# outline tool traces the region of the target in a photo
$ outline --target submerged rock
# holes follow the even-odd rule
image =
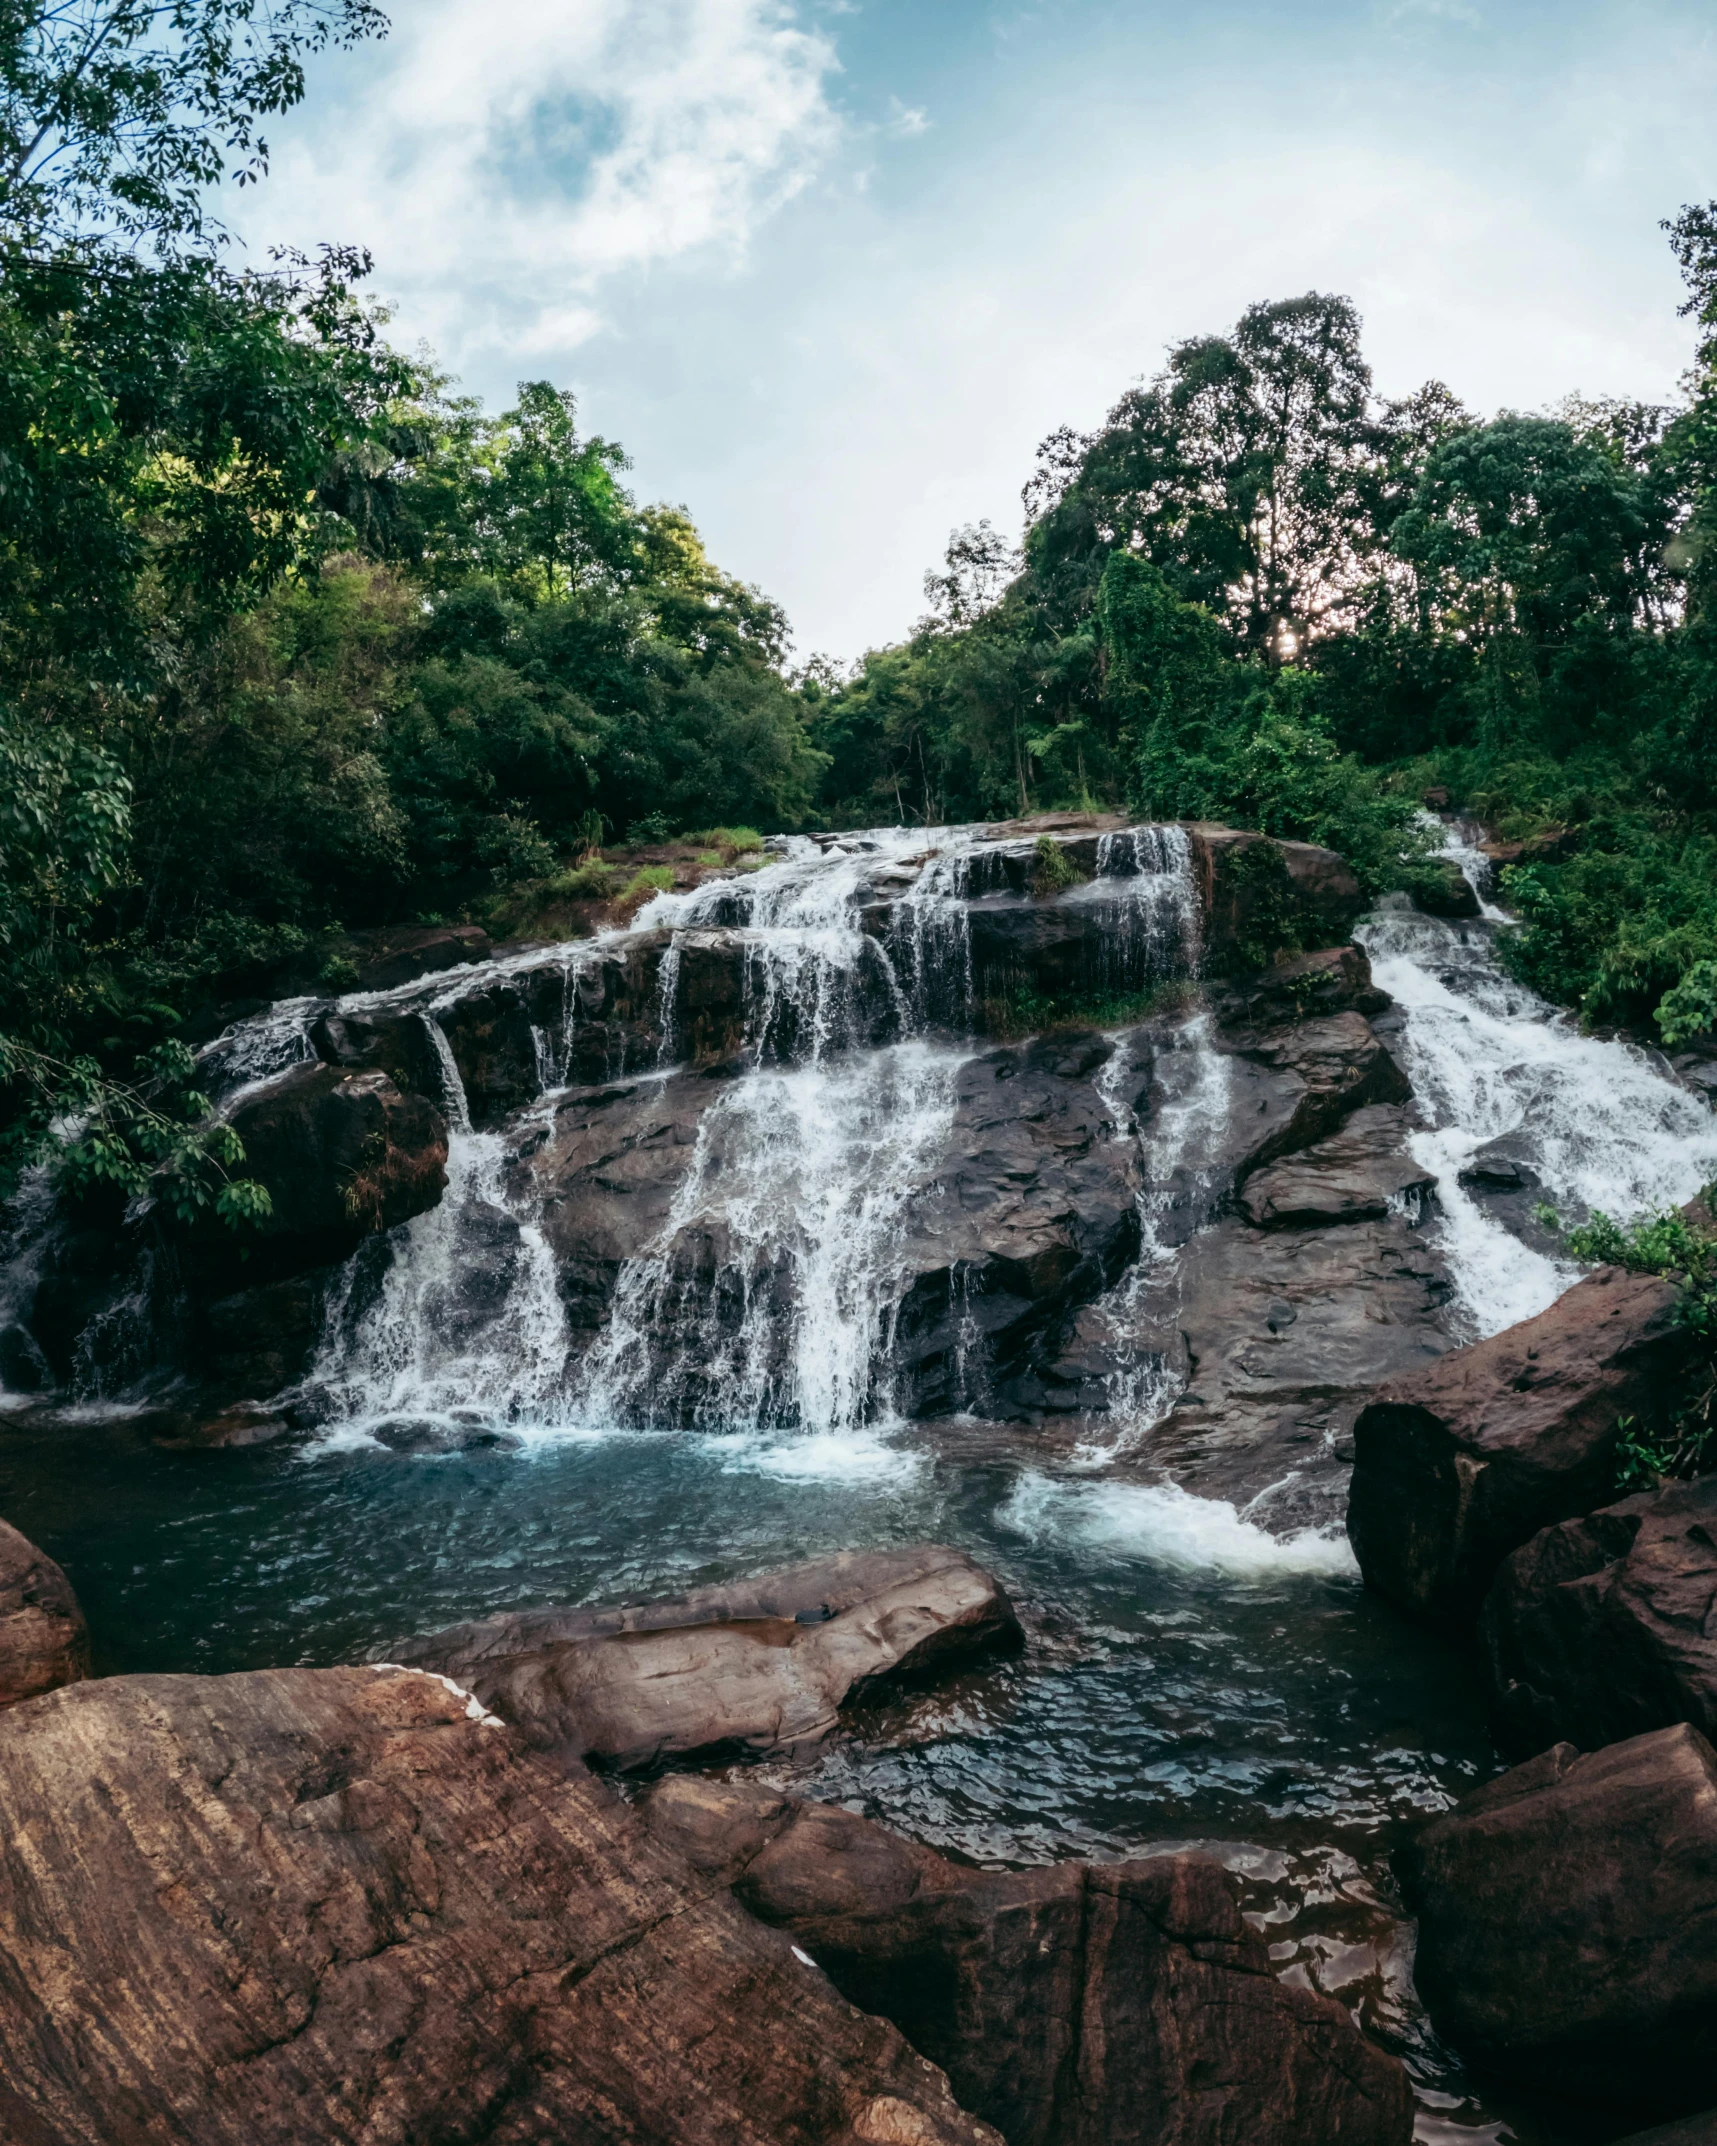
[[[1547,1311],[1390,1385],[1357,1418],[1348,1531],[1366,1581],[1406,1608],[1446,1617],[1474,1616],[1500,1561],[1541,1529],[1601,1504],[1612,1487],[1622,1417],[1652,1418],[1686,1360],[1689,1336],[1678,1320],[1678,1292],[1666,1281],[1604,1268],[1565,1293]]]
[[[1401,2065],[1367,2044],[1340,2003],[1277,1981],[1264,1942],[1241,1916],[1233,1880],[1199,1854],[997,1873],[963,1868],[838,1806],[797,1801],[748,1785],[677,1777],[653,1787],[640,1806],[649,1829],[763,1920],[790,1933],[854,2004],[890,2018],[921,2053],[946,2072],[958,2098],[1016,2146],[1169,2146],[1215,2138],[1256,2146],[1405,2146],[1412,2129],[1411,2093]]]
[[[960,1552],[934,1545],[907,1550],[839,1553],[749,1580],[631,1608],[526,1610],[399,1643],[389,1652],[411,1665],[454,1676],[538,1746],[625,1771],[724,1748],[755,1753],[817,1740],[834,1728],[841,1707],[877,1685],[925,1677],[1021,1641],[1019,1622],[1001,1585]]]
[[[1503,1563],[1484,1602],[1480,1630],[1500,1730],[1510,1749],[1533,1752],[1562,1739],[1590,1748],[1684,1721],[1717,1738],[1717,1475],[1642,1494],[1542,1531]]]
[[[690,1874],[601,1784],[547,1767],[463,1694],[422,1673],[344,1669],[111,1678],[31,1701],[0,1739],[0,1810],[30,1819],[0,1828],[0,2133],[24,2146],[129,2146],[160,2137],[188,2146],[305,2146],[310,2140],[485,2141],[511,2146],[626,2140],[630,2146],[997,2146],[993,2132],[957,2108],[946,2083],[888,2024],[856,2012],[790,1944]]]
[[[1717,2092],[1717,1916],[1717,1753],[1695,1729],[1678,1725],[1582,1755],[1564,1742],[1480,1789],[1416,1836],[1405,1859],[1420,1920],[1415,1980],[1436,2025],[1470,2062],[1530,2086],[1669,2114],[1709,2106]]]
[[[82,1680],[90,1675],[89,1637],[85,1618],[72,1588],[60,1566],[12,1527],[0,1521],[0,1707],[7,1707]]]

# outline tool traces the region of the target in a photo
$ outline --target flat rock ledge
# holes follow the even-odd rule
[[[461,1625],[389,1648],[397,1661],[454,1677],[540,1749],[615,1770],[638,1770],[697,1755],[752,1755],[818,1740],[835,1727],[841,1707],[880,1685],[918,1680],[1022,1643],[1020,1624],[1001,1584],[961,1552],[933,1544],[889,1552],[842,1552],[743,1581],[637,1607],[525,1610]]]
[[[963,1868],[841,1807],[781,1796],[754,1785],[672,1775],[649,1790],[639,1808],[652,1832],[762,1920],[788,1932],[855,2005],[891,2019],[920,2052],[944,2070],[960,2102],[995,2125],[1011,2146],[1216,2146],[1406,2146],[1414,2118],[1402,2065],[1366,2042],[1340,2003],[1276,1980],[1264,1941],[1242,1918],[1233,1881],[1211,1860],[1193,1853],[999,1873]]]
[[[347,1668],[103,1679],[52,1693],[13,1710],[0,1746],[0,2131],[11,2146],[302,2146],[315,2140],[394,2146],[998,2146],[997,2133],[957,2107],[945,2079],[889,2024],[855,2009],[816,1966],[658,1842],[602,1782],[556,1769],[458,1689],[419,1671]]]

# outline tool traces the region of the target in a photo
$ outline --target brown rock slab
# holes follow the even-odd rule
[[[1604,1268],[1567,1291],[1549,1310],[1471,1347],[1450,1351],[1428,1367],[1387,1387],[1357,1418],[1348,1531],[1366,1581],[1407,1609],[1457,1619],[1475,1615],[1500,1561],[1541,1529],[1603,1504],[1612,1486],[1621,1417],[1654,1415],[1687,1357],[1688,1335],[1679,1322],[1677,1291],[1666,1281]]]
[[[861,2146],[995,2146],[995,2134],[956,2107],[945,2081],[887,2024],[854,2011],[823,1975],[648,1835],[631,1811],[590,1778],[565,1778],[434,1676],[352,1668],[107,1679],[30,1702],[0,1747],[0,2135],[27,2146],[293,2146],[360,2139],[372,2146]]]
[[[0,1707],[9,1707],[90,1676],[89,1638],[85,1618],[72,1588],[60,1566],[8,1524],[0,1521]]]
[[[1500,1730],[1508,1747],[1526,1754],[1563,1739],[1590,1748],[1684,1721],[1717,1738],[1717,1475],[1636,1496],[1540,1532],[1502,1563],[1485,1601],[1479,1626]]]
[[[1233,1883],[1211,1860],[1192,1854],[994,1874],[960,1867],[838,1806],[797,1801],[748,1785],[675,1777],[653,1787],[641,1807],[651,1829],[763,1920],[788,1931],[857,2006],[882,2012],[948,2076],[957,2096],[1016,2146],[1172,2146],[1222,2139],[1251,2146],[1405,2146],[1413,2124],[1408,2084],[1400,2065],[1365,2042],[1339,2003],[1276,1980],[1263,1942],[1241,1917]]]
[[[523,1610],[401,1643],[390,1651],[402,1661],[457,1678],[540,1747],[622,1770],[650,1767],[666,1759],[725,1750],[755,1753],[820,1739],[834,1727],[841,1707],[878,1684],[918,1679],[1021,1641],[1018,1621],[1002,1587],[964,1554],[938,1545],[905,1550],[839,1553],[746,1581],[632,1608]]]
[[[164,1450],[177,1451],[225,1450],[267,1444],[289,1434],[293,1426],[287,1416],[267,1403],[252,1400],[238,1402],[211,1415],[201,1417],[177,1412],[162,1412],[152,1419],[148,1435],[151,1443]]]
[[[1422,1199],[1434,1188],[1434,1179],[1407,1153],[1407,1116],[1397,1105],[1372,1105],[1357,1111],[1341,1131],[1248,1177],[1240,1197],[1241,1210],[1255,1226],[1264,1229],[1328,1227],[1381,1218]]]
[[[1415,1981],[1436,2025],[1470,2062],[1531,2086],[1669,2115],[1711,2105],[1717,2086],[1717,1754],[1699,1732],[1683,1724],[1582,1755],[1564,1742],[1477,1791],[1417,1835],[1406,1858],[1420,1925]]]
[[[1717,2110],[1710,2111],[1654,2128],[1647,2132],[1629,2134],[1627,2138],[1618,2142],[1616,2146],[1717,2146]]]

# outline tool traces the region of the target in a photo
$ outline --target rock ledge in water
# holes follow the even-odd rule
[[[1499,1562],[1541,1529],[1602,1504],[1611,1490],[1621,1417],[1653,1417],[1686,1358],[1690,1338],[1678,1318],[1678,1292],[1666,1281],[1605,1268],[1572,1287],[1544,1313],[1440,1360],[1385,1389],[1358,1417],[1347,1529],[1366,1581],[1405,1608],[1451,1618],[1475,1615]]]
[[[434,1676],[348,1668],[104,1679],[29,1702],[0,1741],[0,1808],[30,1820],[0,1828],[0,2135],[17,2146],[294,2146],[363,2139],[370,2146],[572,2146],[572,2141],[642,2146],[999,2146],[889,2024],[853,2011],[823,1975],[652,1839],[629,1809],[589,1778],[563,1778]]]
[[[648,1767],[668,1758],[735,1748],[754,1753],[819,1739],[834,1727],[840,1707],[871,1686],[933,1674],[1022,1640],[1017,1617],[1001,1585],[963,1554],[939,1545],[894,1551],[837,1553],[759,1577],[645,1605],[613,1609],[527,1609],[394,1645],[391,1658],[456,1678],[540,1747],[624,1770]]]
[[[1264,1943],[1241,1916],[1232,1879],[1196,1853],[998,1873],[963,1868],[838,1806],[782,1797],[752,1785],[673,1776],[653,1788],[639,1807],[648,1827],[700,1872],[729,1887],[750,1912],[791,1934],[853,2003],[891,2019],[947,2075],[962,2104],[995,2125],[1012,2146],[1181,2146],[1208,2139],[1271,2146],[1405,2146],[1412,2129],[1411,2099],[1403,2067],[1367,2043],[1337,2001],[1277,1981]]]

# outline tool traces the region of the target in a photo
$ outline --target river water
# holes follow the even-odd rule
[[[0,1413],[0,1511],[65,1564],[88,1611],[102,1670],[200,1670],[358,1659],[403,1634],[526,1603],[637,1600],[834,1549],[941,1539],[971,1551],[1015,1592],[1031,1639],[1024,1657],[856,1718],[838,1739],[770,1777],[845,1802],[959,1856],[1003,1865],[1203,1843],[1239,1874],[1283,1971],[1341,1996],[1416,2076],[1420,2140],[1583,2146],[1631,2128],[1579,2110],[1526,2107],[1470,2081],[1418,2012],[1389,1854],[1405,1829],[1496,1770],[1470,1666],[1455,1644],[1411,1626],[1362,1589],[1340,1536],[1270,1534],[1227,1506],[1167,1485],[1105,1479],[1089,1453],[1058,1469],[898,1420],[886,1370],[905,1187],[946,1130],[963,1043],[922,1016],[969,977],[969,954],[933,889],[887,954],[903,1032],[859,1059],[846,1049],[868,952],[852,924],[862,859],[797,847],[745,892],[665,898],[653,921],[695,927],[727,900],[779,933],[754,995],[761,1070],[729,1087],[660,1236],[625,1271],[608,1339],[570,1380],[548,1253],[525,1215],[509,1298],[487,1326],[457,1332],[446,1311],[468,1245],[461,1216],[504,1206],[501,1134],[458,1129],[444,1207],[412,1224],[379,1294],[332,1324],[322,1373],[334,1420],[311,1442],[200,1457],[152,1451],[110,1410]],[[1398,1002],[1396,1045],[1422,1103],[1415,1152],[1440,1185],[1435,1230],[1452,1265],[1458,1329],[1488,1332],[1549,1302],[1574,1271],[1475,1199],[1461,1173],[1502,1139],[1564,1213],[1686,1199],[1717,1165],[1713,1118],[1644,1053],[1580,1035],[1504,978],[1492,953],[1493,919],[1454,925],[1389,907],[1364,927],[1379,980]],[[759,1309],[703,1333],[675,1291],[674,1245],[718,1200],[728,1220],[724,1273],[741,1294],[788,1247],[792,1316]],[[1185,859],[1158,845],[1103,887],[1159,968],[1185,939]],[[368,1433],[402,1406],[505,1424],[507,1443],[428,1458],[389,1452]],[[1218,1103],[1193,1013],[1180,1101],[1150,1133],[1191,1152]],[[297,1050],[284,1008],[232,1051],[234,1077],[255,1078]],[[1148,1170],[1140,1267],[1105,1303],[1112,1320],[1174,1255],[1156,1233]],[[1144,1366],[1133,1403],[1145,1418],[1173,1398]],[[935,866],[949,895],[971,882],[958,845]],[[811,1041],[771,1064],[767,1038],[790,1031]],[[677,1379],[696,1392],[685,1409],[665,1406]]]

